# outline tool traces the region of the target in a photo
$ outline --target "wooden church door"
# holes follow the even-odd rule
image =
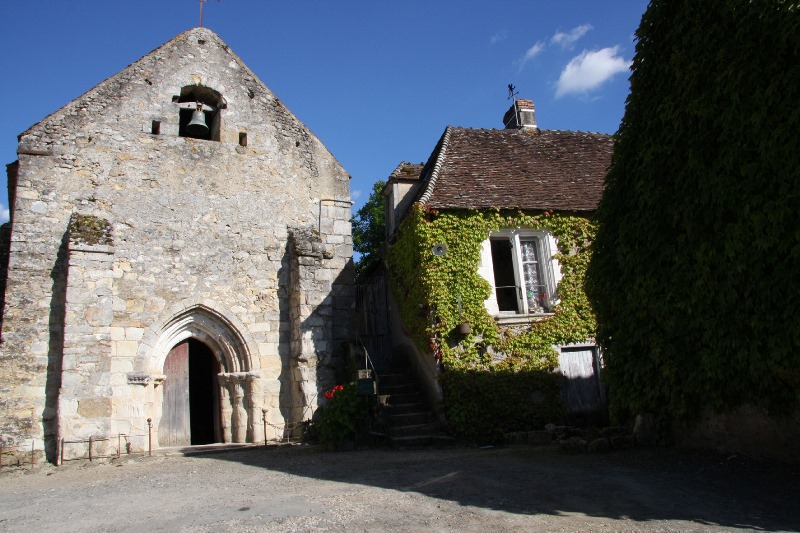
[[[176,345],[169,353],[164,364],[164,373],[166,378],[163,384],[162,416],[158,432],[158,442],[161,447],[182,446],[191,445],[190,420],[189,384],[189,344],[187,340]]]

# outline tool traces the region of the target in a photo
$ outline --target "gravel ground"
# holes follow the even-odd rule
[[[403,451],[375,450],[329,453],[315,446],[273,446],[190,456],[136,457],[108,463],[71,463],[63,467],[41,466],[32,470],[4,468],[0,478],[0,531],[478,531],[667,531],[798,530],[800,526],[800,467],[722,456],[661,449],[634,450],[596,455],[565,455],[550,447],[460,448]]]

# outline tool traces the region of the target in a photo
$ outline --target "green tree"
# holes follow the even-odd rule
[[[598,319],[598,337],[605,351],[606,378],[612,389],[612,413],[623,418],[643,411],[685,419],[707,406],[721,412],[746,402],[769,408],[793,409],[800,405],[800,152],[800,8],[797,1],[689,0],[652,0],[638,29],[630,92],[598,214],[599,227],[593,246],[593,258],[587,274],[587,289]]]
[[[382,191],[387,182],[379,180],[374,183],[370,196],[367,201],[357,212],[352,221],[353,245],[355,252],[362,254],[356,264],[356,274],[360,273],[377,258],[381,246],[385,239],[385,221],[384,198]]]

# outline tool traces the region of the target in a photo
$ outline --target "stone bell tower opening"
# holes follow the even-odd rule
[[[210,348],[204,343],[192,337],[175,345],[169,353],[164,364],[165,380],[163,386],[162,417],[158,433],[159,445],[164,447],[207,444],[223,441],[220,420],[220,394],[218,377],[220,365]]]
[[[183,86],[180,95],[173,96],[173,101],[179,105],[179,136],[207,140],[220,141],[220,110],[227,108],[227,103],[220,93],[210,88],[199,85]]]

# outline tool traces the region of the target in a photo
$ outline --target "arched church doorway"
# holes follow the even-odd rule
[[[222,432],[220,426],[220,388],[218,380],[220,365],[210,348],[204,343],[194,338],[190,338],[179,343],[172,348],[166,358],[163,372],[166,377],[163,386],[162,416],[158,431],[158,443],[163,447],[207,444],[222,441]]]

